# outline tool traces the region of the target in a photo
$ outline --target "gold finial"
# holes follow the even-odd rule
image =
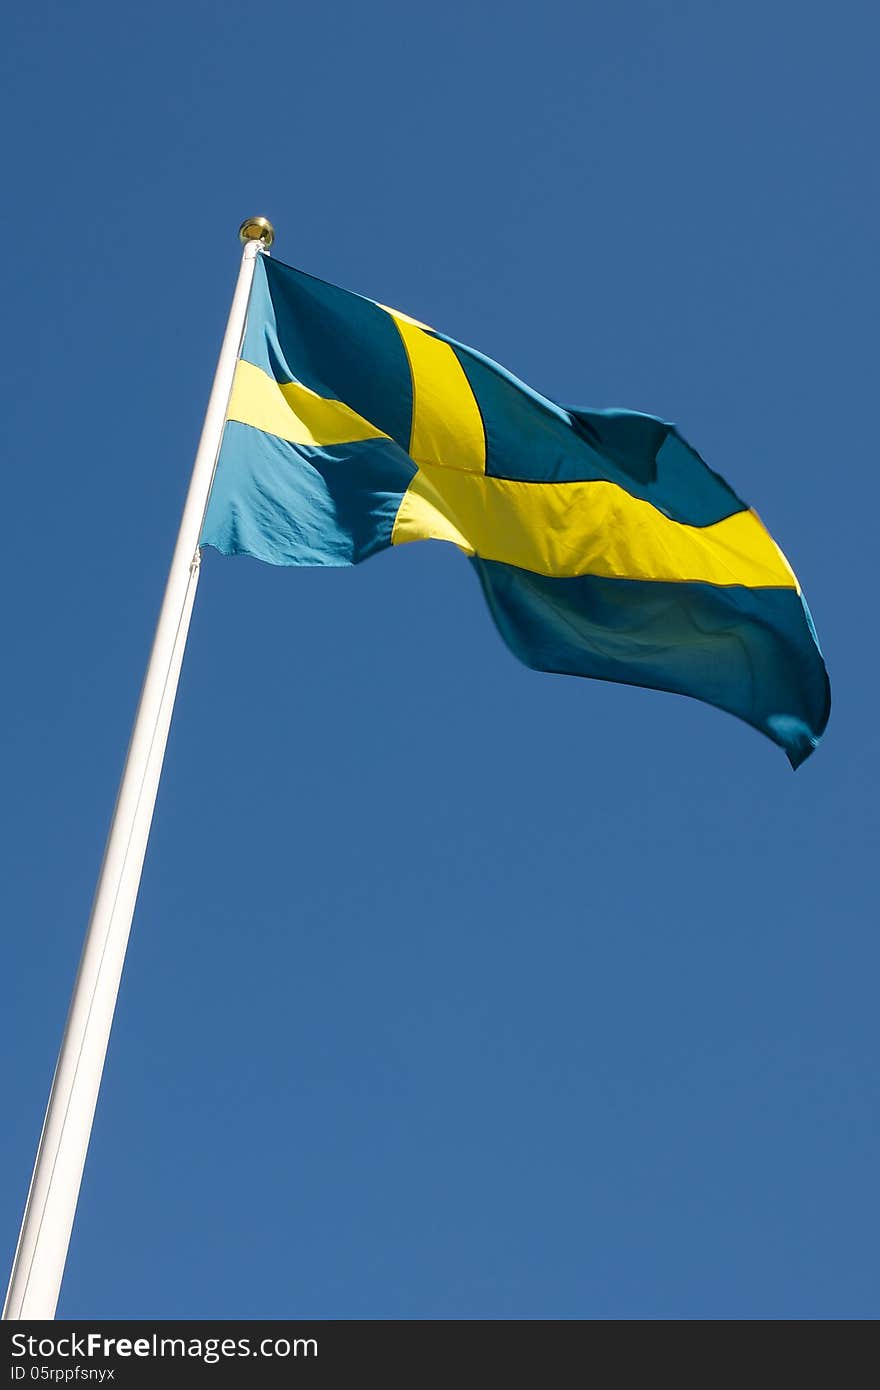
[[[239,228],[239,237],[242,243],[247,243],[251,241],[260,241],[267,251],[275,239],[275,230],[270,220],[264,217],[258,216],[246,219]]]

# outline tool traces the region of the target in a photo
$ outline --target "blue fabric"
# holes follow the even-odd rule
[[[549,578],[493,561],[473,560],[498,630],[517,658],[535,669],[644,686],[694,697],[738,716],[783,747],[795,769],[814,749],[827,722],[830,706],[829,686],[808,609],[797,591],[611,579],[601,577]]]
[[[226,555],[243,554],[277,565],[341,566],[355,564],[389,545],[397,509],[416,468],[409,458],[392,440],[373,439],[318,449],[297,445],[232,420],[226,424],[221,456],[203,528],[201,541]]]
[[[487,440],[487,474],[503,478],[545,483],[602,480],[616,483],[677,521],[692,525],[707,526],[745,508],[745,504],[721,477],[712,471],[669,422],[636,412],[563,407],[537,393],[482,354],[446,339],[454,348],[481,409]]]
[[[412,417],[412,387],[408,358],[392,317],[372,302],[264,257],[258,258],[242,357],[265,370],[279,382],[296,381],[324,397],[340,400],[408,450],[410,440]]]

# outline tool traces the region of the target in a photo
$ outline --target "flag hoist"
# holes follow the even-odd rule
[[[271,246],[275,232],[269,220],[258,216],[242,223],[243,255],[207,409],[108,836],[41,1135],[3,1313],[4,1320],[53,1319],[57,1304],[152,818],[199,575],[199,541],[224,428],[228,404],[243,337],[256,259]]]

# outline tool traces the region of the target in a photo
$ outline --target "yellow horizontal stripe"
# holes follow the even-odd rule
[[[416,464],[430,464],[480,473],[485,473],[486,445],[482,418],[473,392],[458,358],[451,347],[423,330],[416,322],[404,315],[389,310],[402,338],[411,370],[413,394],[412,428],[409,453]]]
[[[393,545],[423,539],[446,539],[468,552],[548,576],[567,577],[590,575],[641,580],[706,582],[717,585],[797,588],[797,581],[787,561],[753,511],[740,512],[710,526],[698,527],[674,522],[651,505],[608,481],[545,484],[512,481],[423,466],[413,479],[401,503],[392,535]]]
[[[242,359],[237,365],[228,411],[227,418],[259,429],[294,443],[313,446],[331,445],[387,436],[341,402],[323,398],[298,383],[278,383],[261,369]]]

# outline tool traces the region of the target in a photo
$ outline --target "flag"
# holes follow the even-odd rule
[[[792,568],[757,516],[666,420],[630,411],[566,408],[535,391],[494,361],[408,316],[260,255],[257,262],[245,331],[201,544],[281,565],[353,565],[390,546],[431,538],[450,542],[470,557],[497,628],[515,655],[532,668],[662,689],[693,697],[737,715],[782,746],[795,768],[813,751],[827,722],[831,692],[812,620]]]

